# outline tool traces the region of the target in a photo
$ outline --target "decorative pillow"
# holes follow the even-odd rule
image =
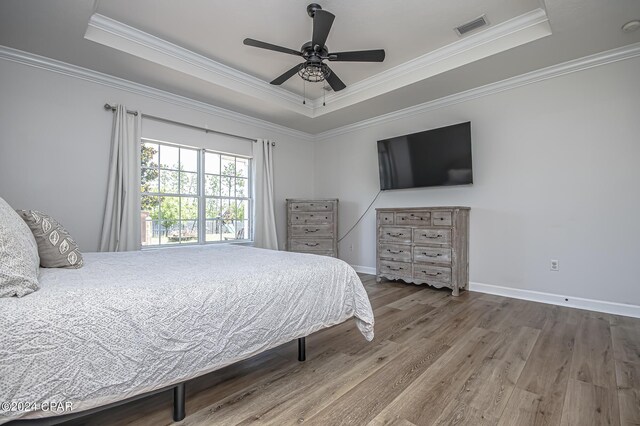
[[[77,245],[68,232],[52,217],[40,212],[33,210],[17,210],[18,213],[31,230],[36,240],[40,259],[40,266],[48,268],[80,268],[83,264],[83,258]]]
[[[39,257],[37,244],[32,233],[29,228],[4,199],[0,198],[0,297],[23,296],[38,290]]]

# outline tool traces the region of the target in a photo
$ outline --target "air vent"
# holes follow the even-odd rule
[[[462,36],[481,27],[488,25],[488,22],[485,15],[478,18],[459,26],[455,28],[456,33],[460,36]]]

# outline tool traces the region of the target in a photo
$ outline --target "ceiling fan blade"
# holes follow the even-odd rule
[[[313,46],[319,45],[321,49],[325,44],[328,36],[333,22],[335,18],[335,16],[329,12],[319,9],[315,11],[313,22],[313,29],[312,42]]]
[[[355,51],[330,53],[327,58],[331,61],[343,61],[366,62],[383,62],[385,58],[385,52],[382,48],[377,50]]]
[[[301,56],[301,52],[291,49],[260,41],[249,38],[243,40],[243,44],[264,49],[290,54],[298,56]]]
[[[275,85],[280,85],[296,74],[301,64],[298,64],[278,77],[272,81],[271,80],[270,84]]]
[[[330,72],[329,76],[325,75],[325,78],[328,83],[335,92],[339,91],[347,87],[334,72],[327,65],[327,68]]]

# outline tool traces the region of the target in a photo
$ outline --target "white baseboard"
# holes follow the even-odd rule
[[[556,294],[527,290],[511,288],[473,282],[469,282],[469,289],[472,291],[538,302],[605,313],[640,318],[640,306],[620,303],[596,300],[570,296],[565,296]]]
[[[555,294],[500,286],[473,282],[469,282],[469,290],[477,292],[507,297],[531,301],[598,312],[640,318],[640,306],[635,305],[604,301]],[[374,275],[376,274],[376,268],[357,265],[351,265],[356,272]]]
[[[357,265],[351,265],[356,272],[361,273],[369,274],[374,275],[376,274],[376,269],[372,267],[361,266]]]

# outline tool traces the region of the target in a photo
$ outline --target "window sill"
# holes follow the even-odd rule
[[[202,244],[196,243],[188,244],[190,243],[170,245],[156,246],[142,246],[141,251],[161,250],[166,249],[174,248],[199,247],[214,246],[221,245],[237,245],[254,247],[254,240],[244,240],[242,241],[229,241],[208,243]]]

